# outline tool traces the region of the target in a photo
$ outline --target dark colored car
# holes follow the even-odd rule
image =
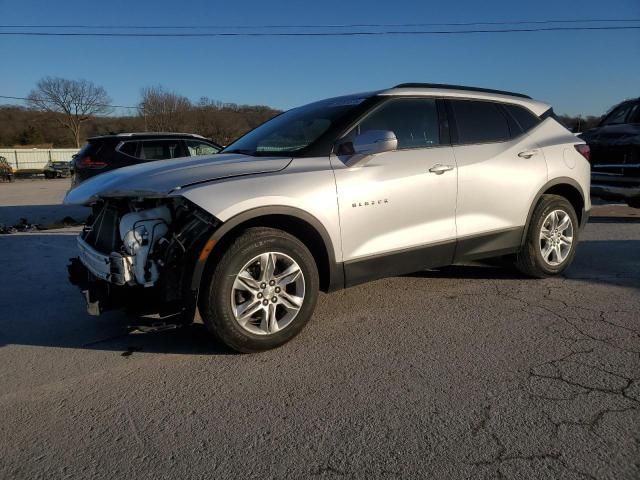
[[[14,174],[12,166],[10,165],[5,157],[0,156],[0,179],[9,181],[9,182],[13,181]]]
[[[123,134],[101,136],[89,138],[87,143],[73,159],[73,177],[72,184],[76,185],[89,178],[104,172],[127,166],[153,161],[195,156],[216,154],[221,150],[221,146],[199,135],[180,133],[121,133]]]
[[[64,178],[69,177],[72,173],[72,161],[49,161],[43,170],[45,178],[49,179],[60,178]]]
[[[640,98],[624,101],[609,112],[598,126],[583,133],[579,136],[590,145],[592,174],[591,195],[607,200],[624,200],[632,207],[640,208]]]

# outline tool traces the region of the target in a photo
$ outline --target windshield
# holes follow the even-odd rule
[[[220,153],[238,153],[257,156],[296,155],[316,141],[333,125],[349,111],[362,102],[365,98],[353,97],[345,97],[319,102],[290,110],[268,121],[245,135],[227,147]]]

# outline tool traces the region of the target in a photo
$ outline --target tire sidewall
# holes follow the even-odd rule
[[[557,275],[566,269],[572,262],[575,256],[579,238],[579,225],[576,213],[570,202],[561,197],[553,197],[542,202],[538,208],[529,235],[530,248],[534,251],[536,266],[546,275]],[[570,252],[566,259],[558,265],[550,265],[544,259],[540,250],[540,242],[539,237],[542,225],[547,216],[554,210],[561,210],[569,215],[573,226],[573,240]]]
[[[242,235],[223,255],[215,269],[208,291],[207,313],[205,323],[209,329],[221,340],[235,350],[248,353],[271,349],[286,343],[298,334],[310,319],[315,308],[319,286],[317,268],[310,252],[299,240],[283,232],[273,230],[265,235]],[[232,289],[236,276],[251,259],[262,253],[279,252],[290,256],[301,268],[305,282],[305,297],[302,307],[292,322],[286,327],[275,334],[265,335],[254,334],[241,327],[236,320],[232,310],[231,301]]]

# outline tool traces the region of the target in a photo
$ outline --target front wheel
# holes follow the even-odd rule
[[[217,264],[209,270],[209,275],[201,293],[200,312],[207,329],[227,345],[237,351],[248,353],[271,349],[286,343],[298,334],[310,319],[315,307],[319,286],[317,267],[313,257],[305,245],[296,238],[280,230],[260,227],[248,229],[234,240],[221,256],[216,259]]]
[[[627,203],[630,207],[640,209],[640,197],[636,198],[634,198],[627,200]]]
[[[576,213],[570,202],[563,197],[555,195],[543,195],[539,202],[534,210],[529,226],[524,246],[516,257],[516,266],[522,272],[530,276],[541,278],[560,274],[571,264],[574,258],[578,241],[579,225]]]

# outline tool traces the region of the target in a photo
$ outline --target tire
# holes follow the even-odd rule
[[[533,213],[526,236],[525,242],[521,250],[516,256],[516,267],[523,273],[532,277],[543,278],[560,274],[571,264],[575,256],[579,232],[579,225],[576,213],[572,205],[566,198],[555,195],[543,195],[536,206]],[[546,228],[552,226],[550,215],[555,212],[562,212],[566,217],[559,213],[556,214],[556,219],[564,219],[568,217],[571,229],[571,241],[568,249],[566,244],[569,237],[569,229],[564,229],[558,233],[554,232],[561,229],[562,225],[555,229]],[[549,238],[542,239],[542,228],[545,224],[545,233],[549,231]],[[550,252],[546,259],[543,255],[542,249]],[[559,251],[554,246],[554,241],[558,245]],[[551,249],[547,250],[550,245]]]
[[[56,175],[48,171],[45,171],[44,173],[45,179],[54,179]]]
[[[640,209],[640,198],[635,198],[627,200],[627,203],[630,207]]]
[[[239,352],[250,353],[272,349],[282,345],[296,336],[310,319],[315,308],[319,287],[318,271],[313,256],[301,241],[285,232],[273,228],[255,227],[246,230],[233,241],[206,272],[199,304],[200,312],[206,327],[211,333],[229,347]],[[273,285],[268,285],[268,280],[276,278],[285,271],[297,272],[296,266],[300,273],[287,275]],[[237,313],[248,313],[258,308],[248,319],[237,319]],[[267,264],[273,264],[274,275],[269,276],[270,267],[263,270],[264,259],[268,259]],[[237,278],[243,272],[242,281]],[[292,278],[291,283],[284,283]],[[301,303],[297,311],[297,303]]]

